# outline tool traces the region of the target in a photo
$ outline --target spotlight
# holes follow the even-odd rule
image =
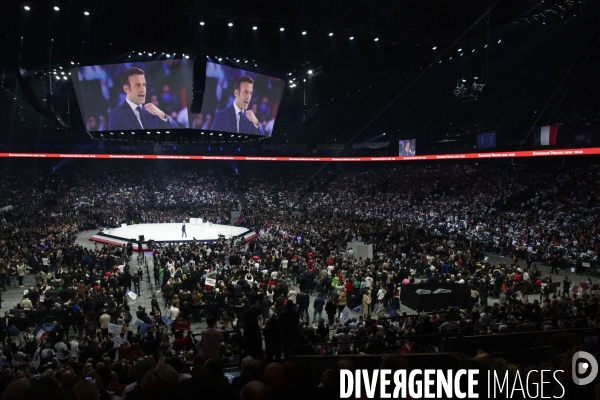
[[[67,76],[63,76],[63,79],[66,80],[67,80]]]
[[[432,49],[432,50],[436,50],[437,48],[435,45]]]
[[[31,8],[30,7],[26,5],[25,7],[24,5],[24,9],[27,11],[29,11]]]
[[[201,21],[199,24],[202,26],[206,25],[205,24],[205,22]]]
[[[462,50],[462,48],[460,48],[456,51],[461,52]]]
[[[170,57],[170,54],[166,54],[166,57]]]
[[[141,56],[143,54],[140,52],[137,53]]]
[[[448,59],[451,60],[453,58],[451,57]]]
[[[502,43],[501,42],[501,38],[499,41],[498,39],[498,44]]]
[[[380,38],[375,38],[374,40],[376,43],[379,39]]]
[[[219,136],[222,136],[222,133],[219,133]]]
[[[350,40],[354,40],[354,37],[352,36],[348,39]]]
[[[288,72],[288,76],[293,74],[291,73],[291,71],[289,74]]]
[[[58,6],[54,6],[54,10],[57,11],[61,10],[60,9]]]
[[[217,59],[220,61],[222,61],[222,58],[220,57]]]
[[[307,33],[308,32],[304,31],[303,30],[302,35],[306,35]]]
[[[151,134],[151,132],[147,131],[147,134]]]
[[[330,37],[333,36],[333,32],[330,32],[329,35]]]
[[[75,62],[71,61],[71,65],[74,65],[74,63]]]
[[[112,132],[109,133],[112,135],[114,135],[114,133]]]
[[[188,59],[189,59],[189,55],[186,55],[185,58]]]
[[[213,132],[210,132],[211,137],[213,134]]]
[[[312,70],[308,70],[308,74],[311,75],[312,75],[313,71]]]
[[[91,15],[90,14],[89,11],[84,11],[84,15],[87,16]]]
[[[464,53],[461,53],[460,56],[462,57]]]
[[[124,135],[124,132],[120,132],[121,135]]]
[[[257,26],[252,26],[254,27],[251,29],[256,30],[258,29]]]
[[[282,26],[280,29],[281,33],[282,32],[285,30]]]
[[[485,48],[487,48],[488,47],[487,43],[484,47]]]
[[[233,25],[233,23],[231,22],[227,24],[229,25],[227,26],[232,27]]]
[[[462,79],[462,82],[466,82],[466,79]]]
[[[474,52],[476,50],[474,49],[471,51]]]
[[[291,80],[288,82],[291,84],[294,82]]]

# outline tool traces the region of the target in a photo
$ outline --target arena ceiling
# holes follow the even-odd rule
[[[58,65],[104,63],[117,62],[131,52],[174,53],[202,59],[208,56],[254,61],[261,68],[278,73],[281,77],[298,79],[299,87],[286,89],[279,128],[288,139],[306,138],[305,129],[317,132],[320,139],[346,141],[359,131],[377,132],[392,128],[398,121],[395,113],[378,114],[380,110],[401,98],[406,93],[447,82],[448,88],[435,97],[451,98],[458,70],[470,75],[504,70],[504,64],[498,60],[510,50],[510,45],[529,37],[530,48],[545,42],[538,37],[548,30],[560,31],[567,24],[576,25],[575,18],[584,19],[593,7],[582,0],[535,1],[527,0],[356,0],[306,0],[302,1],[250,0],[242,2],[227,0],[105,0],[101,1],[15,0],[3,6],[0,44],[2,84],[13,96],[2,96],[3,103],[20,97],[14,80],[16,68],[22,67],[33,73]],[[358,104],[365,115],[346,124],[339,121],[339,110],[335,111],[334,101],[344,112]],[[316,71],[306,84],[307,105],[304,109],[304,79],[309,69]],[[496,83],[512,79],[510,74],[496,79]],[[438,63],[440,69],[427,75]],[[429,93],[422,98],[426,102],[433,94]],[[28,105],[18,104],[14,111]],[[38,122],[37,133],[44,129]]]

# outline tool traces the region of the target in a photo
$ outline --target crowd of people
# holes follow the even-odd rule
[[[225,173],[217,169],[192,172],[168,170],[141,175],[139,170],[93,171],[74,169],[72,177],[54,185],[30,173],[6,175],[2,200],[14,207],[3,212],[0,228],[0,287],[21,287],[28,272],[35,279],[19,304],[1,304],[7,311],[0,329],[3,345],[2,384],[6,393],[29,395],[57,381],[79,396],[152,398],[169,393],[186,393],[207,380],[221,381],[225,392],[251,399],[251,391],[271,389],[272,397],[279,396],[277,388],[296,384],[300,378],[278,364],[293,354],[373,354],[443,351],[442,342],[421,340],[434,333],[485,335],[598,326],[598,298],[593,290],[576,292],[562,271],[572,266],[583,275],[585,263],[596,264],[600,245],[600,215],[594,200],[598,191],[598,166],[548,171],[507,172],[504,167],[443,165],[415,168],[384,168],[341,171],[322,184],[299,209],[289,206],[305,194],[299,187],[306,173],[291,179],[281,172],[248,179],[247,199],[237,199]],[[238,222],[260,234],[250,242],[228,237],[214,243],[156,244],[148,263],[129,246],[85,248],[74,243],[79,231],[117,225],[123,222],[181,222],[192,216],[223,222],[239,202],[244,204]],[[469,285],[476,306],[462,313],[452,307],[432,313],[402,312],[401,288],[419,280]],[[155,288],[150,309],[129,306],[143,279],[150,280]],[[354,240],[374,244],[374,258],[353,258],[346,245]],[[512,257],[511,263],[490,263],[484,254],[487,249]],[[233,379],[222,372],[226,365],[243,365],[242,377]],[[208,328],[201,332],[192,332],[189,321],[206,321]],[[552,265],[554,274],[543,274],[539,264]],[[287,365],[298,374],[300,365]],[[324,377],[323,386],[336,385]],[[263,383],[246,384],[260,377]]]

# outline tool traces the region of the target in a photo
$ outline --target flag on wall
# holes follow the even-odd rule
[[[489,132],[485,133],[479,133],[477,137],[477,145],[479,149],[491,149],[496,148],[496,132]]]
[[[557,124],[552,126],[546,126],[538,127],[534,128],[534,145],[540,146],[556,145],[557,141],[558,128]]]

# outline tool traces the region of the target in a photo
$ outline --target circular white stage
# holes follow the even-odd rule
[[[201,223],[186,223],[186,229],[187,237],[182,235],[182,223],[160,223],[124,225],[118,228],[114,228],[106,229],[91,237],[90,241],[118,246],[125,244],[132,239],[135,246],[140,235],[144,235],[145,241],[152,240],[159,243],[190,242],[194,240],[206,242],[215,241],[221,237],[230,238],[243,236],[247,242],[257,235],[244,227],[214,224],[206,222]]]

